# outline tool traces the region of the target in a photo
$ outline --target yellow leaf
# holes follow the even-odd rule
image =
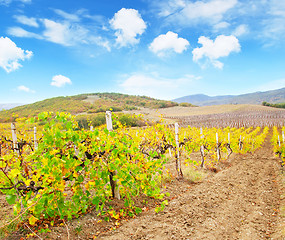
[[[30,225],[34,225],[38,220],[39,219],[33,216],[32,215],[29,219],[29,221]]]

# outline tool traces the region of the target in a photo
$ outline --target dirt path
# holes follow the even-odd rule
[[[152,211],[145,215],[130,220],[126,222],[118,229],[100,236],[98,239],[116,239],[120,240],[131,239],[187,239],[191,240],[198,239],[285,239],[280,234],[278,226],[282,220],[278,213],[280,205],[280,198],[282,187],[279,175],[280,170],[278,160],[273,155],[268,136],[263,148],[252,154],[237,155],[233,158],[231,164],[232,166],[218,173],[214,176],[200,184],[192,187],[192,189],[179,197],[171,201],[168,206],[163,212],[156,214]]]

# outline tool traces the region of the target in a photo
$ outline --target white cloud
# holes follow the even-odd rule
[[[90,16],[87,10],[83,9],[80,9],[73,14],[68,13],[59,9],[52,10],[64,19],[53,21],[55,20],[44,18],[30,18],[23,15],[15,15],[14,17],[16,21],[22,24],[32,27],[38,27],[33,31],[28,31],[20,27],[16,26],[8,28],[7,33],[10,35],[17,37],[21,37],[41,39],[65,46],[94,45],[105,48],[107,51],[111,51],[110,42],[105,38],[99,35],[96,30],[102,28],[96,25],[100,21],[103,19],[99,16]],[[81,18],[87,18],[96,23],[96,24],[85,24],[81,23]]]
[[[151,44],[150,43],[149,49],[153,52],[159,56],[164,56],[166,52],[172,50],[177,53],[181,53],[186,50],[188,49],[186,48],[190,45],[189,43],[186,39],[177,37],[179,36],[177,35],[179,34],[169,31],[166,34],[162,34],[155,38]]]
[[[206,37],[202,36],[198,39],[198,43],[199,43],[203,46],[199,48],[196,48],[192,51],[193,55],[193,61],[197,62],[205,57],[207,59],[217,68],[222,69],[223,67],[223,63],[217,60],[222,57],[227,57],[230,53],[235,52],[240,52],[241,47],[238,40],[235,36],[229,36],[219,35],[214,41]]]
[[[233,31],[232,35],[236,36],[237,37],[244,35],[248,33],[249,33],[249,29],[247,25],[246,24],[242,24],[240,25]]]
[[[186,4],[184,0],[170,0],[166,1],[162,1],[161,3],[158,3],[160,9],[158,15],[162,17],[166,17],[182,9],[186,6]]]
[[[79,16],[75,14],[71,14],[66,12],[59,9],[56,9],[54,10],[55,12],[56,13],[67,20],[77,22],[81,21],[80,20]]]
[[[102,36],[97,36],[93,33],[86,27],[82,25],[75,22],[64,21],[62,22],[58,22],[48,19],[35,19],[36,23],[38,22],[43,24],[44,28],[43,32],[39,33],[30,32],[20,27],[12,27],[8,28],[7,33],[13,36],[17,37],[21,37],[41,39],[66,46],[73,46],[83,44],[95,44],[99,46],[103,47],[107,49],[107,51],[111,51],[110,44],[108,40],[101,37]],[[24,21],[21,22],[24,23]]]
[[[27,25],[33,27],[39,27],[39,25],[36,18],[28,18],[27,16],[21,15],[17,15],[13,17],[17,20],[16,21],[22,24]]]
[[[27,87],[23,85],[19,86],[16,88],[20,91],[22,91],[30,93],[35,93],[35,91],[30,89],[30,88]]]
[[[284,17],[285,17],[285,2],[281,0],[271,0],[270,3],[270,8],[269,13],[275,16]]]
[[[204,22],[215,25],[222,21],[225,15],[228,11],[236,6],[239,0],[212,0],[208,1],[204,0],[199,1],[179,0],[169,0],[160,5],[160,11],[159,16],[168,16],[168,20],[177,24],[177,22],[184,25],[191,25]]]
[[[8,6],[12,1],[16,1],[14,0],[0,0],[0,5],[3,5]],[[23,3],[30,3],[33,1],[31,0],[17,0]]]
[[[89,31],[85,28],[81,26],[78,24],[71,24],[67,22],[62,23],[53,21],[48,19],[44,19],[43,22],[46,28],[42,35],[46,38],[46,40],[66,46],[70,46],[74,45],[78,43],[87,43],[87,38]]]
[[[182,11],[183,15],[189,19],[208,19],[212,20],[219,21],[223,18],[223,14],[227,12],[228,10],[232,8],[237,4],[237,0],[214,0],[206,2],[202,1],[197,1],[193,3],[191,2],[190,1]]]
[[[219,31],[219,30],[228,28],[230,25],[229,23],[224,21],[225,22],[219,22],[218,24],[214,25],[214,29],[215,31]]]
[[[266,13],[265,18],[262,22],[263,26],[263,30],[260,35],[260,39],[261,37],[266,43],[266,45],[270,46],[284,41],[285,27],[285,2],[280,0],[273,0],[269,1],[268,6],[267,5],[268,10]]]
[[[116,42],[120,47],[124,47],[128,45],[133,45],[139,43],[139,39],[137,37],[138,35],[142,35],[147,27],[146,23],[144,21],[138,11],[134,9],[130,9],[122,8],[123,9],[119,10],[109,22],[112,28],[112,29],[116,30],[115,34],[116,38]]]
[[[62,75],[55,75],[52,79],[51,85],[54,86],[58,87],[62,87],[67,84],[72,84],[71,80],[69,78]]]
[[[130,94],[152,96],[161,99],[172,99],[176,97],[181,95],[186,94],[185,92],[189,91],[194,84],[201,79],[201,77],[197,77],[193,75],[184,75],[183,77],[174,79],[166,78],[159,77],[159,74],[155,73],[149,74],[139,73],[135,73],[124,77],[124,80],[120,83],[120,87],[121,87],[120,91]]]
[[[1,67],[8,73],[18,69],[19,68],[23,66],[19,63],[19,61],[23,61],[32,57],[33,53],[32,51],[27,50],[23,50],[20,48],[16,46],[16,44],[7,37],[1,37],[0,40],[0,67]]]
[[[7,33],[10,35],[17,37],[22,37],[33,38],[42,39],[44,38],[40,35],[35,33],[29,32],[20,27],[10,27],[12,28],[8,28]]]

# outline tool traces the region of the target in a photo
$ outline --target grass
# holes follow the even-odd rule
[[[0,228],[0,239],[6,239],[4,238],[10,235],[14,232],[18,230],[18,227],[19,221],[15,221],[10,224],[4,227],[1,226],[5,225],[5,223],[3,222],[0,223],[0,227],[1,227],[3,228]],[[8,222],[7,220],[6,223]]]
[[[183,172],[185,179],[189,180],[190,182],[195,183],[201,182],[206,178],[208,174],[202,170],[197,170],[192,167],[188,167],[184,169]]]

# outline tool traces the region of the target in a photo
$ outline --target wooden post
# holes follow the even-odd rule
[[[37,131],[35,126],[34,128],[34,149],[36,150],[38,147],[37,136],[36,138]]]
[[[203,168],[204,168],[205,157],[204,150],[204,145],[202,141],[202,146],[201,144],[200,150],[202,161],[200,167]],[[204,129],[200,128],[200,136],[202,140],[204,138],[203,134],[203,130]]]
[[[228,134],[228,143],[230,146],[230,131]]]
[[[113,180],[113,178],[116,174],[117,176],[117,170],[113,171],[115,172],[110,172],[110,176],[109,174],[110,180],[110,184],[112,189],[112,193],[114,198],[120,200],[120,198],[119,187],[117,183],[117,180]],[[106,123],[108,131],[113,131],[112,122],[112,115],[111,111],[106,111]]]
[[[179,124],[177,123],[175,123],[175,138],[177,150],[176,161],[176,167],[178,174],[178,178],[183,177],[183,175],[181,167],[180,155],[179,146]]]
[[[240,134],[239,143],[239,150],[242,150],[242,145],[241,136]]]
[[[219,161],[221,157],[220,158],[220,154],[219,141],[218,134],[216,131],[216,140],[217,154],[218,161]]]
[[[230,131],[228,134],[228,142],[227,146],[228,154],[227,159],[229,159],[229,158],[232,153],[231,145],[230,136]]]
[[[113,131],[112,122],[112,116],[111,111],[106,111],[106,122],[107,128],[109,131]]]
[[[19,150],[17,141],[16,128],[15,124],[13,123],[11,123],[12,136],[13,144],[13,148],[14,152],[15,152],[19,154]]]

